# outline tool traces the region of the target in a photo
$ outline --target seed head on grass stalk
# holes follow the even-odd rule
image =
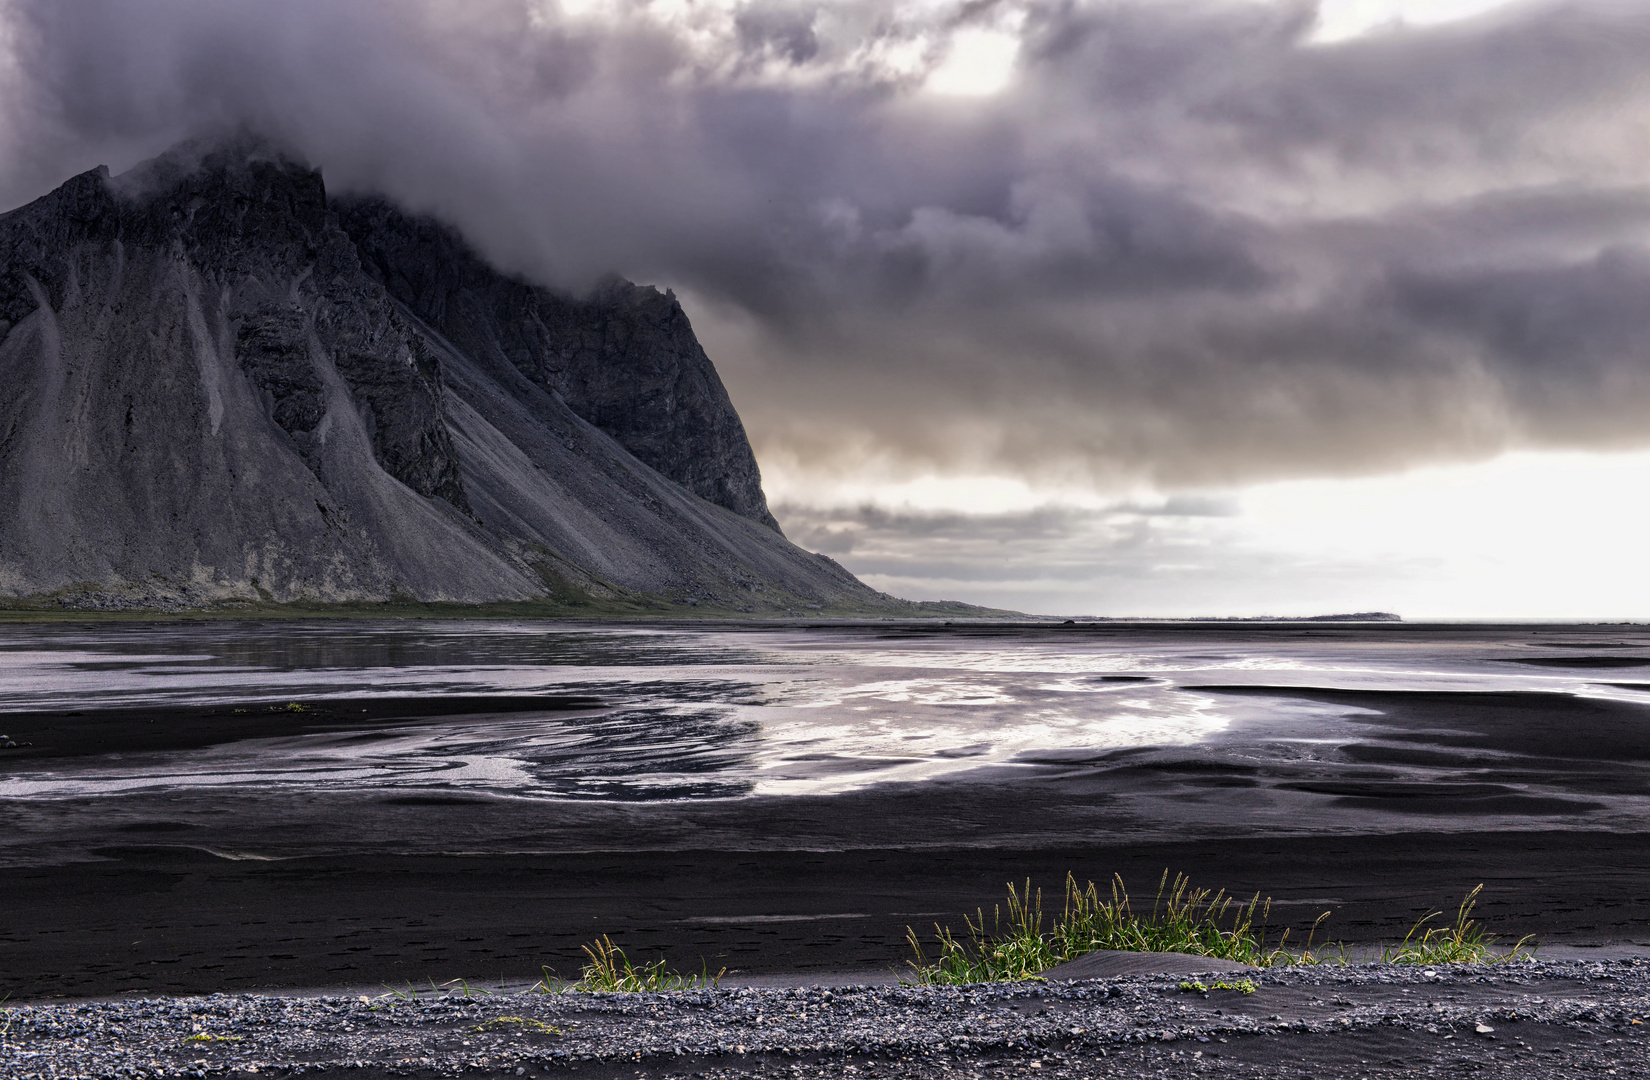
[[[918,959],[911,964],[917,983],[961,983],[1033,978],[1054,965],[1095,951],[1180,952],[1259,965],[1278,962],[1286,955],[1280,949],[1268,954],[1254,928],[1257,914],[1263,923],[1270,909],[1257,896],[1245,905],[1221,892],[1192,888],[1184,874],[1171,881],[1166,870],[1149,915],[1135,912],[1120,877],[1114,876],[1108,900],[1093,882],[1079,888],[1074,875],[1067,874],[1063,912],[1045,935],[1043,928],[1042,896],[1027,882],[1023,892],[1009,884],[1006,920],[1001,907],[995,908],[991,934],[987,934],[983,912],[967,920],[968,940],[958,941],[948,928],[935,927],[940,956],[931,964],[912,930],[906,935]]]
[[[1320,966],[1330,964],[1348,965],[1353,962],[1348,948],[1344,943],[1326,944],[1319,950],[1314,950],[1313,944],[1318,930],[1331,913],[1326,911],[1317,918],[1308,934],[1305,945],[1298,951],[1292,952],[1287,948],[1289,929],[1285,929],[1276,947],[1269,951],[1263,950],[1256,963],[1262,967],[1285,966]]]
[[[924,985],[952,985],[986,981],[1007,981],[1037,978],[1037,974],[1062,960],[1051,949],[1051,939],[1042,934],[1042,890],[1033,891],[1028,878],[1023,893],[1009,883],[1006,920],[1002,905],[994,907],[992,934],[988,935],[982,909],[973,918],[964,916],[969,935],[966,942],[958,942],[948,928],[934,926],[940,954],[938,960],[930,965],[915,932],[908,927],[907,939],[918,958],[911,965],[916,983]]]
[[[1469,892],[1463,900],[1453,924],[1422,929],[1425,924],[1443,913],[1438,911],[1429,912],[1416,921],[1400,945],[1382,950],[1381,961],[1388,963],[1427,964],[1499,962],[1509,961],[1530,955],[1529,936],[1522,938],[1505,954],[1495,955],[1490,951],[1497,937],[1487,934],[1482,926],[1470,917],[1484,885],[1480,884]]]
[[[1134,910],[1120,875],[1113,875],[1109,901],[1103,898],[1094,882],[1080,889],[1073,875],[1067,874],[1065,914],[1053,931],[1062,960],[1102,949],[1145,952],[1179,952],[1252,964],[1261,962],[1262,942],[1253,930],[1257,913],[1263,924],[1269,912],[1269,900],[1263,905],[1258,894],[1246,905],[1220,890],[1194,889],[1185,875],[1177,875],[1172,882],[1164,871],[1150,914],[1141,915]]]
[[[665,959],[661,957],[658,961],[636,965],[629,960],[621,949],[613,944],[608,936],[604,935],[595,942],[582,948],[591,961],[583,966],[580,981],[574,988],[587,991],[626,992],[675,991],[691,989],[701,986],[715,986],[726,972],[725,968],[713,976],[706,971],[699,975],[685,975],[668,970]]]

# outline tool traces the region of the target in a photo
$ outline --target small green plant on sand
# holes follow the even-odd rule
[[[205,1032],[199,1032],[188,1037],[183,1041],[191,1043],[234,1042],[244,1041],[242,1036],[224,1035],[217,1035]]]
[[[1380,960],[1387,963],[1424,964],[1503,962],[1528,957],[1531,952],[1529,936],[1522,938],[1505,954],[1491,951],[1496,937],[1487,934],[1482,926],[1470,917],[1483,887],[1481,883],[1469,892],[1461,903],[1454,924],[1423,929],[1425,924],[1444,913],[1437,911],[1429,912],[1417,921],[1400,944],[1383,950]]]
[[[406,990],[399,990],[384,983],[387,992],[385,996],[391,999],[390,1004],[394,1005],[404,1002],[409,1002],[417,1000],[417,992],[409,983]]]
[[[1254,994],[1258,989],[1258,984],[1251,979],[1242,979],[1235,982],[1220,981],[1208,986],[1200,981],[1184,981],[1179,984],[1179,989],[1185,992],[1209,993],[1211,991],[1228,991],[1246,995]]]
[[[566,992],[574,988],[577,984],[568,982],[552,972],[548,966],[541,966],[541,979],[529,989],[529,992],[545,994]]]
[[[562,1030],[535,1019],[513,1016],[502,1016],[492,1018],[473,1028],[475,1032],[493,1032],[513,1029],[555,1035],[563,1034]]]
[[[725,968],[712,977],[707,971],[697,975],[686,975],[668,970],[665,959],[639,965],[633,964],[619,948],[605,934],[591,945],[582,947],[590,961],[582,967],[580,982],[572,988],[583,991],[619,992],[676,991],[717,985],[726,972]]]

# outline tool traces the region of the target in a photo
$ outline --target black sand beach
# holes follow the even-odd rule
[[[1451,907],[1482,882],[1479,914],[1495,934],[1568,944],[1650,943],[1650,701],[1634,683],[1607,683],[1607,697],[1581,693],[1601,657],[1631,657],[1650,640],[1621,628],[1548,630],[1532,645],[1528,628],[1120,628],[1067,629],[894,627],[847,631],[850,643],[988,641],[993,648],[1073,642],[1096,653],[1158,640],[1206,657],[1344,648],[1502,660],[1538,659],[1542,679],[1561,661],[1574,661],[1575,685],[1442,689],[1243,682],[1107,673],[1102,689],[1162,686],[1175,696],[1251,710],[1192,743],[1019,751],[1010,759],[913,782],[892,781],[827,793],[716,798],[528,798],[494,784],[295,784],[285,777],[145,783],[110,792],[98,785],[206,753],[200,772],[424,737],[477,740],[517,723],[611,726],[627,713],[612,686],[488,694],[292,695],[294,702],[259,700],[14,709],[0,726],[19,746],[0,757],[0,775],[87,779],[79,793],[0,799],[4,927],[0,934],[0,991],[13,1000],[489,980],[530,981],[544,968],[576,976],[583,944],[607,933],[633,954],[742,973],[903,970],[907,926],[924,933],[1002,899],[1005,883],[1027,880],[1057,895],[1067,872],[1102,882],[1119,873],[1136,896],[1151,894],[1164,870],[1240,895],[1272,898],[1271,934],[1300,934],[1327,910],[1322,934],[1353,944],[1395,940],[1425,911]],[[694,750],[671,767],[712,777],[750,754],[747,744],[716,743],[697,718],[692,737],[715,751]],[[709,651],[722,673],[713,687],[648,682],[652,698],[739,698],[724,642]],[[661,715],[653,704],[600,755],[634,754]]]

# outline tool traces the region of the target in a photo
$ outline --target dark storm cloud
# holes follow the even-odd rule
[[[1530,414],[1532,424],[1555,440],[1584,438],[1595,427],[1633,430],[1650,382],[1650,252],[1637,246],[1618,246],[1576,264],[1394,276],[1392,283],[1395,306],[1420,325],[1452,337],[1461,349],[1493,358],[1508,396]]]
[[[787,521],[787,534],[811,550],[841,556],[863,550],[867,542],[879,550],[897,541],[934,550],[936,545],[956,540],[965,543],[970,551],[990,560],[993,546],[1005,543],[1020,545],[1033,541],[1064,540],[1101,515],[1093,511],[1064,507],[1044,507],[1022,512],[979,514],[893,510],[873,504],[841,509],[816,508],[807,505],[781,504],[774,510]]]
[[[1314,44],[1311,3],[753,3],[661,9],[635,0],[569,18],[554,3],[355,0],[0,0],[7,43],[0,198],[16,203],[97,162],[124,166],[182,137],[246,125],[289,143],[342,188],[374,189],[452,221],[500,263],[573,289],[610,270],[683,289],[766,459],[851,469],[862,462],[1193,486],[1310,473],[1361,472],[1527,446],[1650,443],[1650,346],[1646,340],[1650,252],[1650,8],[1622,3],[1527,4],[1459,23]],[[1017,78],[1005,92],[977,99],[939,96],[921,87],[954,33],[997,28],[1020,36]]]
[[[985,513],[892,509],[874,504],[837,508],[781,503],[774,510],[786,522],[787,534],[811,549],[830,554],[850,554],[868,543],[879,550],[898,543],[932,549],[936,542],[961,542],[982,561],[1000,562],[1003,549],[1023,550],[1027,544],[1043,542],[1062,547],[1079,534],[1107,530],[1113,544],[1123,543],[1123,538],[1157,526],[1152,519],[1230,518],[1239,515],[1238,507],[1230,498],[1187,494],[1151,503],[1124,501],[1099,508],[1051,505],[1016,511]]]

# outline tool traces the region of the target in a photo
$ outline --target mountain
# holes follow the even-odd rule
[[[0,218],[0,530],[0,596],[16,603],[133,607],[408,601],[700,607],[735,611],[914,610],[867,587],[831,560],[790,545],[769,512],[744,427],[675,297],[615,279],[585,299],[562,296],[493,270],[450,229],[373,199],[330,200],[319,172],[254,139],[181,147],[115,178],[101,167]]]

